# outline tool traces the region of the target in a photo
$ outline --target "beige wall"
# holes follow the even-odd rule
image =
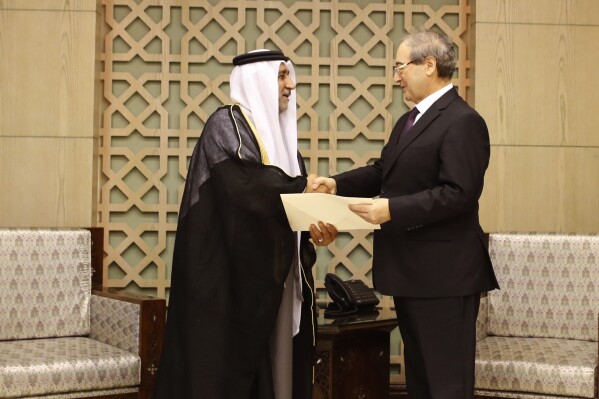
[[[96,32],[99,0],[68,1],[64,0],[0,0],[0,226],[90,226],[93,222],[97,199],[97,167],[98,117],[95,85],[99,81],[98,50]]]
[[[489,231],[599,232],[599,224],[599,115],[599,2],[595,0],[556,1],[552,0],[476,0],[475,19],[472,27],[475,31],[475,106],[489,124],[492,146],[491,163],[481,204],[483,228]]]

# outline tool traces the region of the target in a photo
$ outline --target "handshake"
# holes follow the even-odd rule
[[[336,194],[336,182],[333,178],[329,178],[315,175],[316,174],[310,174],[307,178],[307,184],[305,192],[308,193],[312,193],[314,192],[330,194]]]
[[[381,224],[390,221],[391,217],[388,198],[375,198],[370,204],[348,204],[349,209],[364,220],[372,224]],[[314,174],[310,174],[307,179],[306,193],[316,193],[337,194],[337,183],[333,178],[318,176]],[[310,230],[311,235],[315,242],[327,244],[332,236],[336,236],[336,231],[332,226],[319,223],[320,231],[313,225]],[[327,234],[327,228],[332,234]],[[326,234],[322,235],[323,231]]]
[[[326,246],[335,240],[338,234],[337,229],[332,225],[319,222],[317,227],[316,225],[310,225],[310,235],[315,245],[320,246]],[[316,193],[336,194],[336,183],[334,179],[325,177],[320,177],[314,174],[310,174],[307,178],[306,193]]]

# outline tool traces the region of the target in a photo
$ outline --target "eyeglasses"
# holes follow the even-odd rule
[[[414,63],[415,61],[414,59],[403,64],[393,66],[393,69],[394,73],[399,73],[405,69],[408,65]]]

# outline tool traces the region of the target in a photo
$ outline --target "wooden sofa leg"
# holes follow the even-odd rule
[[[154,390],[156,382],[158,366],[161,354],[166,313],[166,301],[163,299],[156,299],[149,301],[143,301],[140,313],[140,321],[141,325],[139,354],[141,359],[141,380],[138,399],[149,399]]]

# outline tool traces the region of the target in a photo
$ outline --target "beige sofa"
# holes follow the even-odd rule
[[[476,377],[476,394],[480,397],[531,398],[598,398],[599,262],[599,235],[526,234],[490,234],[489,248],[501,289],[490,292],[482,299],[477,328]]]
[[[112,293],[92,288],[101,288],[103,247],[103,233],[101,229],[4,229],[0,230],[0,398],[149,398],[153,386],[161,347],[165,312],[165,300]]]

